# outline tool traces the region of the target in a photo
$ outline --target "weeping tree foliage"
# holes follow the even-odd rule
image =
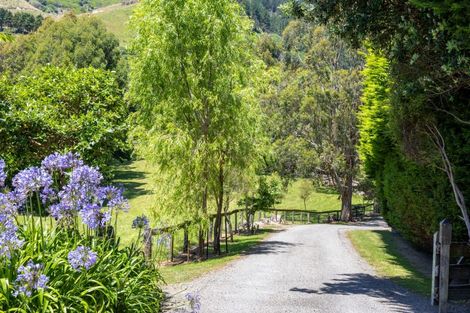
[[[133,58],[131,68],[130,95],[139,108],[133,117],[137,126],[134,132],[134,138],[139,152],[158,166],[157,188],[157,209],[173,219],[191,219],[203,222],[209,213],[216,211],[217,217],[214,233],[214,250],[220,252],[220,228],[224,197],[229,190],[226,185],[232,173],[252,170],[259,145],[259,116],[254,98],[253,79],[256,73],[250,38],[251,25],[236,2],[228,0],[205,1],[201,0],[145,0],[140,3],[131,21],[137,35],[133,45]],[[204,237],[200,232],[200,244]]]

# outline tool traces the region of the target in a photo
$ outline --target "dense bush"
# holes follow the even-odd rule
[[[48,65],[82,68],[91,67],[109,70],[117,71],[119,77],[126,76],[120,74],[120,70],[125,68],[122,64],[121,52],[119,48],[119,42],[114,35],[108,32],[103,23],[94,17],[84,16],[79,17],[68,14],[55,21],[49,17],[36,32],[16,38],[15,41],[0,46],[0,71],[8,71],[13,74],[27,74],[36,69]]]
[[[127,107],[123,100],[123,92],[118,86],[115,76],[110,72],[104,70],[88,68],[84,69],[45,67],[34,71],[28,75],[11,78],[6,75],[0,76],[0,157],[5,160],[12,174],[25,167],[39,164],[40,160],[55,151],[75,151],[81,154],[85,161],[107,172],[107,167],[118,153],[126,149],[126,129]]]
[[[36,30],[42,25],[43,18],[40,14],[36,16],[30,13],[25,12],[21,12],[13,13],[5,9],[0,8],[0,31],[8,30],[13,33],[26,34],[32,32]]]
[[[41,167],[32,167],[19,172],[13,179],[11,188],[4,188],[0,195],[0,296],[0,311],[31,312],[157,312],[163,295],[158,286],[160,278],[158,272],[146,261],[137,244],[124,248],[119,248],[119,240],[114,239],[112,224],[118,212],[127,208],[127,202],[122,196],[122,192],[113,186],[101,186],[102,176],[98,170],[86,165],[75,155],[70,153],[65,155],[54,154],[43,160]],[[4,185],[6,176],[4,163],[0,159],[0,186]]]

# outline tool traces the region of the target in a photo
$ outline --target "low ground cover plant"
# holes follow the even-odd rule
[[[145,260],[138,242],[126,247],[120,247],[119,238],[115,237],[117,214],[128,207],[127,201],[122,195],[122,191],[114,186],[102,186],[103,177],[97,168],[86,166],[76,153],[61,154],[55,153],[45,158],[40,167],[30,167],[19,172],[7,183],[5,163],[0,159],[0,311],[15,312],[158,312],[162,296],[159,286],[160,276],[154,266]]]

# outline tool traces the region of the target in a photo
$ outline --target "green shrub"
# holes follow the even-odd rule
[[[36,70],[28,75],[11,78],[6,75],[0,76],[0,156],[8,165],[10,175],[25,167],[39,164],[44,157],[56,151],[72,151],[80,153],[83,159],[90,164],[98,167],[107,174],[109,165],[118,153],[126,150],[127,127],[125,121],[127,117],[127,108],[123,100],[123,91],[119,88],[114,74],[104,70],[89,68],[82,69],[49,67],[45,67]]]

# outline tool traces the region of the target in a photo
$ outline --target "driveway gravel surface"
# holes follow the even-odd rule
[[[373,270],[356,252],[345,235],[346,230],[357,229],[384,229],[386,225],[373,223],[353,226],[345,225],[327,225],[323,224],[292,226],[273,235],[261,244],[248,252],[246,256],[217,271],[212,272],[190,283],[169,286],[166,290],[172,302],[176,303],[187,292],[198,292],[201,297],[202,308],[201,313],[305,313],[309,312],[340,313],[437,312],[437,309],[429,304],[429,299],[410,292],[388,280],[376,276]],[[449,312],[470,312],[467,307],[454,309]]]

